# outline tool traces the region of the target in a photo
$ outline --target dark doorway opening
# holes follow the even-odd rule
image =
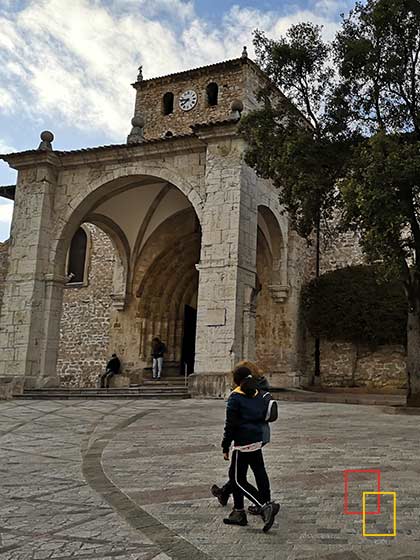
[[[185,373],[190,374],[194,372],[195,350],[196,329],[197,319],[197,310],[188,305],[185,305],[184,316],[184,330],[182,346],[181,371],[185,376]]]

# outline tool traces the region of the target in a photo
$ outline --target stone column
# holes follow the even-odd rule
[[[244,143],[239,137],[227,136],[207,139],[206,200],[202,215],[202,245],[200,262],[197,266],[200,274],[199,281],[195,377],[191,382],[193,393],[201,392],[196,386],[204,383],[207,388],[205,392],[212,392],[211,385],[217,384],[216,393],[224,393],[229,382],[226,375],[237,361],[244,358],[253,358],[255,350],[255,328],[252,334],[249,329],[253,322],[248,313],[250,296],[256,285],[256,246],[257,226],[256,181],[255,174],[243,163]],[[224,380],[203,380],[205,375],[223,374]]]
[[[0,375],[7,376],[24,377],[25,387],[35,387],[57,384],[56,367],[63,283],[65,279],[48,276],[49,269],[51,226],[54,196],[57,180],[57,172],[58,158],[53,153],[41,151],[29,157],[23,154],[11,156],[11,166],[19,170],[13,219],[12,224],[9,266],[0,321]]]
[[[243,310],[243,349],[242,356],[245,358],[254,362],[256,358],[256,302],[257,292],[255,288],[253,289],[247,286],[245,290],[245,294]]]

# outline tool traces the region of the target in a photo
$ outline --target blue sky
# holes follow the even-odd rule
[[[134,92],[130,85],[135,79],[138,65],[143,64],[145,77],[151,77],[239,56],[245,44],[252,58],[252,31],[257,27],[278,38],[293,23],[310,20],[323,25],[325,36],[330,39],[338,28],[341,12],[347,12],[354,4],[354,0],[238,0],[70,0],[0,0],[0,153],[32,149],[38,147],[40,131],[47,129],[55,133],[54,148],[67,149],[123,142],[129,130],[133,110]],[[0,197],[0,242],[8,237],[13,206]],[[16,173],[0,162],[0,185],[16,183]]]

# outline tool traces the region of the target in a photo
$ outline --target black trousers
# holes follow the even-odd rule
[[[229,470],[229,481],[233,496],[235,509],[244,509],[244,496],[256,505],[260,507],[271,500],[271,495],[269,479],[265,468],[262,449],[252,452],[244,452],[233,450],[231,464]],[[253,470],[257,488],[250,484],[247,479],[247,475],[249,466]]]
[[[106,370],[106,372],[101,375],[100,380],[100,387],[103,388],[109,388],[110,381],[113,376],[116,375],[114,371],[110,370]]]

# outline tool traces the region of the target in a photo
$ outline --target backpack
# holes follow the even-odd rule
[[[278,418],[278,402],[270,398],[268,405],[265,421],[271,423],[271,422],[275,422]],[[271,396],[268,392],[264,397],[267,395]]]

